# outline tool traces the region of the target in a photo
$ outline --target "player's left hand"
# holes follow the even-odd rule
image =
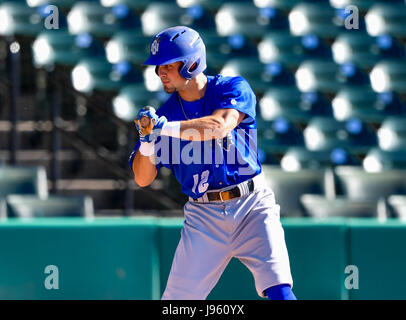
[[[162,128],[167,121],[166,117],[163,116],[159,117],[156,113],[154,107],[147,107],[140,110],[136,118],[135,123],[140,136],[140,142],[151,142],[155,141],[160,134]],[[149,122],[145,121],[149,119]]]

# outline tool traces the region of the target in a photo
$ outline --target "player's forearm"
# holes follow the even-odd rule
[[[221,117],[209,116],[204,117],[180,122],[180,135],[181,139],[185,140],[198,141],[203,141],[222,138],[226,136],[233,127],[227,125],[226,121]]]
[[[215,139],[222,139],[242,121],[245,116],[245,114],[235,109],[230,108],[216,109],[211,115],[200,118],[183,121],[177,121],[165,122],[160,133],[162,135],[193,141],[205,141]]]
[[[154,181],[157,174],[156,166],[151,161],[150,157],[142,155],[138,150],[136,154],[133,163],[132,168],[134,175],[134,179],[138,186],[145,187],[149,185]]]

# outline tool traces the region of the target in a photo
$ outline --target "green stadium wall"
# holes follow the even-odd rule
[[[94,219],[72,218],[39,218],[30,220],[10,219],[0,222],[0,299],[137,299],[141,300],[160,299],[166,283],[175,250],[178,243],[184,218],[133,217],[129,218],[98,218]],[[405,271],[406,267],[406,223],[393,219],[381,222],[375,219],[335,218],[320,220],[308,218],[284,218],[282,222],[291,263],[291,269],[294,281],[294,294],[301,300],[319,299],[328,300],[363,299],[406,299],[406,294],[403,289],[406,285]],[[245,266],[236,259],[232,259],[208,299],[234,300],[241,299],[261,299],[256,292],[252,275]],[[58,274],[54,271],[46,270],[46,266],[56,266]],[[357,268],[357,274],[347,271],[348,266]],[[357,281],[353,281],[353,276],[358,276]]]

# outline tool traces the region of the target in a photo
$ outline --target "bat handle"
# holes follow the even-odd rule
[[[153,125],[154,120],[146,116],[143,116],[140,120],[140,124],[142,125],[143,129],[145,135],[148,135],[152,133],[154,124]]]

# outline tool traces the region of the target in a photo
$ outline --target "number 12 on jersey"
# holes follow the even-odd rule
[[[199,179],[199,174],[197,174],[193,175],[194,183],[192,190],[193,193],[203,193],[207,190],[209,185],[208,181],[210,172],[208,171],[210,170],[206,170],[202,172],[201,175],[200,182]],[[197,189],[198,192],[196,192],[196,187]]]

